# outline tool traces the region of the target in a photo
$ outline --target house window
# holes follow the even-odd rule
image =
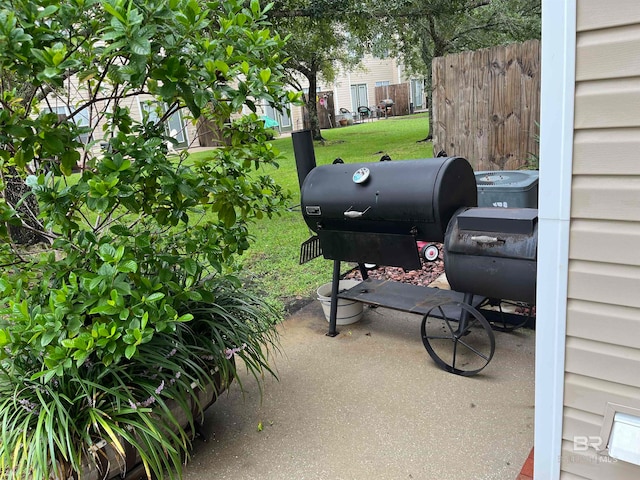
[[[288,109],[282,110],[275,110],[272,106],[267,104],[264,108],[265,114],[267,117],[277,122],[278,124],[278,130],[290,130],[292,125],[291,120]]]
[[[367,88],[367,84],[356,84],[351,86],[352,111],[357,112],[358,107],[363,106],[368,106]]]
[[[284,110],[278,112],[280,116],[280,124],[282,128],[287,128],[292,126],[292,123],[291,118],[289,114],[289,110]]]
[[[186,147],[188,143],[188,139],[186,135],[186,126],[181,114],[180,109],[170,116],[165,124],[165,133],[178,142],[178,147]],[[154,100],[148,100],[139,102],[141,116],[145,122],[158,123],[166,110],[166,105],[160,103]]]
[[[78,126],[83,127],[90,127],[91,125],[89,110],[85,108],[74,115],[72,119],[74,123]],[[44,111],[48,111],[54,113],[58,115],[70,116],[70,110],[67,106],[63,105],[64,106],[53,106],[53,107],[44,109]],[[90,140],[90,132],[79,134],[79,136],[75,138],[85,146]]]
[[[187,142],[186,132],[186,128],[180,110],[178,110],[169,117],[167,123],[167,128],[170,136],[178,141],[179,146],[186,146]]]
[[[390,84],[390,81],[377,81],[375,84],[376,87],[387,86],[391,85]]]

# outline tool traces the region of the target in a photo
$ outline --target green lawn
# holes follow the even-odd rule
[[[292,200],[289,210],[279,217],[258,221],[251,230],[255,237],[255,242],[243,258],[243,278],[247,283],[263,292],[272,299],[284,305],[297,299],[306,299],[313,295],[318,286],[331,281],[333,262],[320,258],[298,266],[300,246],[310,235],[299,208],[299,188],[291,137],[274,139],[273,145],[281,152],[280,168],[268,171],[285,190],[291,191]],[[426,136],[428,118],[426,114],[392,118],[323,131],[325,144],[315,143],[316,161],[318,165],[331,163],[338,156],[347,163],[364,162],[377,162],[384,153],[396,160],[432,157],[432,144],[428,142],[417,142]],[[343,263],[343,273],[354,266]],[[193,155],[206,156],[208,152],[200,152]]]

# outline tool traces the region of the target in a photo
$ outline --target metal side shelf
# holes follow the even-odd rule
[[[430,287],[418,286],[390,280],[381,280],[369,278],[348,290],[339,293],[338,297],[362,302],[368,304],[385,307],[410,313],[424,315],[435,306],[452,302],[464,302],[464,293],[450,290],[444,290]],[[470,305],[477,309],[486,298],[475,294]],[[452,304],[444,308],[455,308]]]

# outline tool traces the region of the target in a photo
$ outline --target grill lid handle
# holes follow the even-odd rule
[[[497,238],[498,237],[483,236],[472,236],[470,240],[480,244],[494,244],[499,242],[504,243],[504,241]]]
[[[353,219],[362,217],[371,207],[370,206],[362,212],[351,210],[352,206],[346,211],[344,212],[344,216],[348,218],[352,218]]]

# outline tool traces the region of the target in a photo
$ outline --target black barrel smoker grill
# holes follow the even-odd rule
[[[537,209],[476,208],[477,190],[474,172],[468,162],[460,157],[442,157],[430,159],[316,166],[310,132],[294,132],[293,140],[301,192],[301,207],[304,220],[315,234],[301,246],[301,264],[321,255],[334,261],[329,331],[328,336],[337,336],[336,324],[338,297],[423,315],[421,334],[425,348],[438,366],[449,372],[466,376],[476,374],[490,362],[495,348],[495,337],[487,317],[502,320],[501,329],[507,330],[525,324],[529,317],[495,312],[485,307],[501,305],[503,299],[533,304],[535,300],[537,237]],[[443,243],[445,269],[452,291],[368,278],[366,264],[397,266],[410,270],[422,268],[416,241]],[[339,292],[340,261],[356,262],[365,280],[348,291]]]

